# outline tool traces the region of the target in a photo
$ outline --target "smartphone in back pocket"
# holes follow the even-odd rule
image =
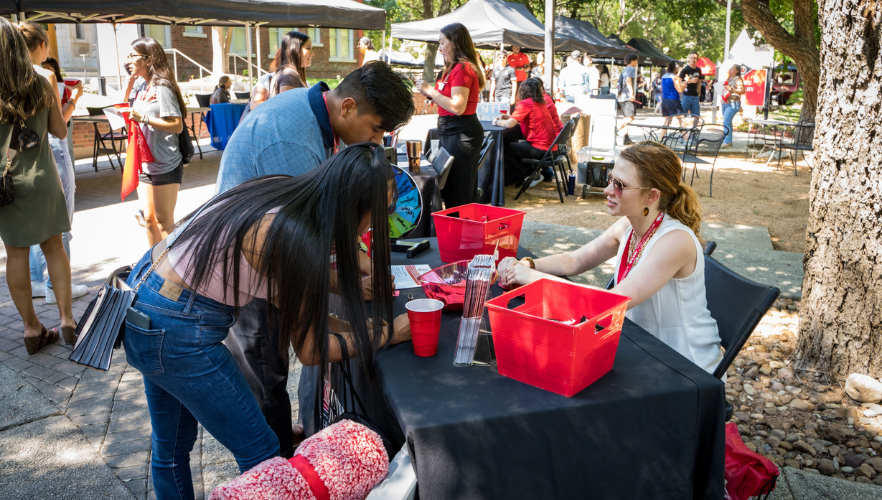
[[[126,322],[138,328],[149,330],[151,329],[151,318],[146,314],[133,307],[129,307],[126,313]]]

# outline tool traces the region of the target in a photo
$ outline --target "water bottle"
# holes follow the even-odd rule
[[[567,195],[574,195],[575,186],[576,178],[572,170],[569,170],[569,173],[567,181]]]

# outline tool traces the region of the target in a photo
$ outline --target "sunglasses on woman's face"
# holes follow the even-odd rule
[[[619,180],[614,177],[609,172],[608,177],[608,185],[612,185],[614,189],[614,192],[617,197],[622,197],[624,190],[631,189],[649,189],[644,187],[630,187],[626,186]]]

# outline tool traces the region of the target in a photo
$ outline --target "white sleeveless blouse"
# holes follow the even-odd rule
[[[708,372],[713,373],[723,356],[717,323],[711,316],[707,306],[704,272],[705,268],[702,248],[698,239],[691,229],[672,217],[666,216],[633,268],[639,267],[652,250],[653,246],[664,234],[676,230],[686,231],[691,237],[695,245],[697,258],[695,269],[690,276],[680,279],[671,278],[657,293],[626,312],[626,317]],[[627,251],[629,239],[633,229],[629,227],[625,232],[617,252],[615,273],[616,285],[623,253]]]

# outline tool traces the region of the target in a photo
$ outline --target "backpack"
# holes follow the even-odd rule
[[[191,162],[194,152],[194,148],[188,128],[184,122],[181,133],[179,134],[179,150],[181,153],[183,166],[188,166]]]

